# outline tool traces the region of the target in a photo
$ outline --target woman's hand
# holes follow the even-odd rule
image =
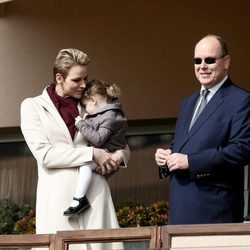
[[[112,159],[115,161],[118,166],[120,166],[122,164],[123,160],[122,155],[122,151],[120,150],[119,150],[115,151],[115,152],[110,154]]]
[[[113,171],[119,170],[118,169],[119,167],[117,163],[112,159],[111,154],[106,151],[103,149],[94,148],[93,159],[99,166],[97,167],[95,171],[100,174],[105,175],[110,173]]]

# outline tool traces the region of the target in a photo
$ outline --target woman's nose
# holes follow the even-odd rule
[[[81,83],[80,84],[81,87],[85,88],[87,83],[87,80],[86,79],[82,79]]]

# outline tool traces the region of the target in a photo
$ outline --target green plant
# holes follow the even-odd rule
[[[163,225],[167,224],[168,212],[168,203],[165,201],[159,201],[157,202],[152,204],[148,206],[143,204],[136,204],[131,202],[118,207],[117,206],[116,213],[120,227],[150,226],[159,225]]]
[[[5,198],[0,200],[0,234],[12,234],[23,233],[21,232],[23,231],[19,230],[19,226],[16,227],[16,223],[20,220],[21,220],[27,216],[33,217],[33,219],[35,215],[29,214],[31,210],[30,206],[27,205],[23,206],[19,206],[11,200],[7,198]],[[23,230],[24,233],[27,233],[27,230]],[[17,224],[18,225],[21,223]]]
[[[8,199],[4,199],[0,200],[0,234],[13,234],[13,226],[16,220],[17,221],[19,219],[18,215],[19,209],[18,205]]]

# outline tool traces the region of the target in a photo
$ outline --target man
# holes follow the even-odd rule
[[[196,44],[194,54],[194,68],[196,76],[201,85],[201,89],[183,100],[179,117],[176,126],[175,136],[170,149],[156,149],[155,159],[160,171],[160,178],[170,176],[170,199],[169,224],[223,223],[243,222],[244,200],[243,194],[244,186],[244,166],[249,163],[250,147],[249,111],[250,111],[249,91],[242,89],[234,84],[228,76],[228,72],[230,61],[227,44],[222,38],[214,35],[207,35]],[[207,95],[200,97],[200,92],[208,91]]]

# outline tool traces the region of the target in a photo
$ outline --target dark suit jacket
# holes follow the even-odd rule
[[[177,121],[175,135],[171,148],[173,152],[188,154],[189,170],[180,170],[170,173],[162,168],[160,168],[160,174],[163,178],[170,174],[170,199],[169,224],[221,223],[238,222],[243,222],[244,200],[243,193],[244,185],[244,166],[249,163],[250,147],[250,140],[249,117],[250,109],[249,92],[240,88],[232,83],[229,77],[208,103],[203,111],[189,132],[188,129],[192,115],[193,110],[199,95],[198,91],[184,99],[181,107],[181,111]]]

